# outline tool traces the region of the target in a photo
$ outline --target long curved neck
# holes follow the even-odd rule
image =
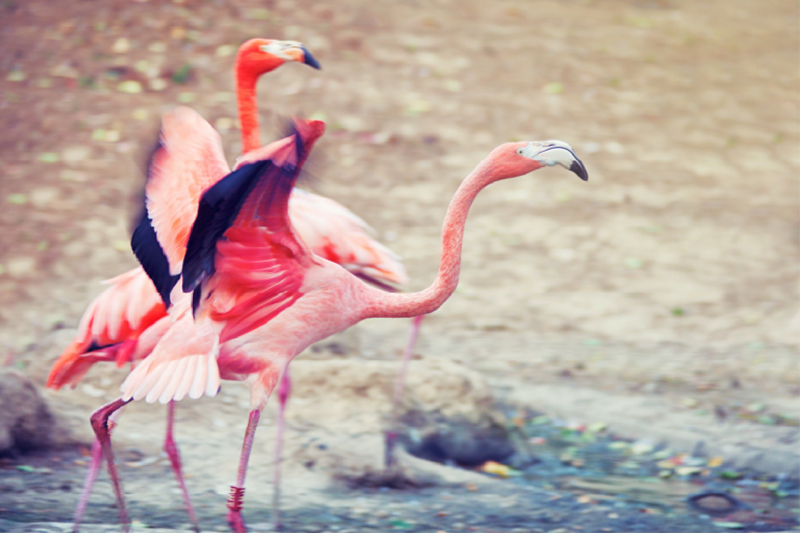
[[[458,283],[460,270],[463,235],[468,212],[476,196],[485,186],[506,176],[498,176],[498,168],[491,159],[486,159],[478,165],[462,183],[456,192],[448,208],[443,225],[442,240],[442,255],[438,274],[432,285],[418,293],[389,293],[364,285],[365,297],[364,306],[361,313],[361,318],[391,317],[414,317],[435,311],[452,295]]]
[[[238,61],[235,68],[236,88],[237,98],[240,126],[242,138],[242,153],[245,154],[261,146],[256,94],[256,85],[258,76],[244,70]]]

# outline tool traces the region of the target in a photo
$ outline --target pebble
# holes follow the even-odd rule
[[[236,46],[229,44],[219,46],[216,50],[216,57],[229,57],[233,55],[236,51]]]
[[[60,159],[57,153],[51,152],[43,152],[38,157],[38,161],[43,162],[50,163],[54,163],[59,161]]]
[[[113,143],[118,142],[121,138],[121,134],[119,131],[115,130],[95,129],[92,133],[92,139],[106,142]]]
[[[235,127],[235,120],[231,118],[227,117],[221,117],[216,120],[214,124],[215,128],[219,131],[229,131]]]
[[[82,145],[78,146],[73,146],[65,148],[61,151],[61,156],[65,163],[73,165],[83,161],[89,158],[91,154],[91,149],[89,146]]]
[[[149,81],[149,88],[154,91],[161,91],[165,90],[168,86],[168,82],[161,78],[154,78]]]
[[[543,92],[550,94],[559,94],[563,93],[564,89],[563,84],[559,82],[552,82],[547,84],[543,88]]]
[[[88,173],[69,169],[63,169],[59,174],[60,179],[67,181],[71,181],[82,182],[88,181],[90,177]]]
[[[79,74],[78,70],[73,67],[68,63],[64,62],[54,67],[50,72],[50,76],[57,77],[62,77],[66,78],[75,79],[79,78]]]
[[[98,398],[104,396],[106,392],[105,390],[101,389],[95,387],[90,384],[85,384],[81,386],[81,391],[85,394],[89,396],[94,398]]]
[[[141,93],[143,89],[141,83],[137,81],[133,80],[127,80],[122,82],[118,86],[118,91],[125,93],[132,94],[136,94]]]
[[[364,121],[358,117],[351,115],[345,115],[340,118],[338,122],[340,123],[345,130],[352,132],[356,132],[363,131],[365,127]]]
[[[641,440],[633,443],[630,447],[630,452],[636,455],[641,455],[649,453],[654,449],[654,445],[652,442]]]
[[[449,79],[451,80],[445,80],[444,85],[445,89],[451,92],[461,92],[463,88],[462,83],[457,80]]]
[[[637,269],[642,268],[644,262],[639,258],[634,257],[626,258],[624,262],[626,267],[632,269]]]
[[[25,205],[28,201],[27,195],[20,193],[12,193],[7,196],[7,202],[12,204],[19,205]]]
[[[130,51],[131,47],[131,43],[127,38],[121,37],[116,40],[112,47],[112,52],[119,54],[124,54]]]
[[[20,256],[8,259],[5,263],[5,270],[9,276],[16,278],[25,277],[29,275],[35,274],[37,263],[36,259],[34,257],[26,256]]]
[[[222,92],[217,92],[213,94],[212,99],[216,102],[220,103],[224,103],[233,102],[235,98],[235,93],[228,91],[220,91]]]
[[[33,205],[38,208],[44,208],[51,204],[59,195],[59,189],[52,187],[41,187],[33,190],[30,194],[30,200]]]
[[[588,142],[583,144],[583,152],[590,154],[598,152],[600,149],[600,145],[596,142]]]

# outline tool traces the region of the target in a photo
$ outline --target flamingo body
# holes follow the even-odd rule
[[[197,334],[208,338],[205,344],[217,350],[219,371],[209,375],[223,375],[246,381],[251,388],[251,407],[262,410],[287,363],[309,345],[370,317],[413,317],[434,311],[451,295],[457,284],[464,224],[469,207],[480,190],[492,182],[525,174],[547,165],[562,164],[585,179],[586,171],[569,146],[558,141],[539,143],[509,143],[494,150],[461,185],[448,211],[443,230],[443,258],[438,277],[432,286],[417,294],[389,294],[367,286],[339,265],[313,255],[295,235],[288,216],[288,198],[299,168],[317,137],[313,131],[303,136],[301,132],[283,141],[285,146],[275,152],[281,163],[250,163],[224,178],[204,195],[189,241],[183,272],[183,291],[194,291],[193,305]],[[122,400],[141,399],[167,401],[176,399],[153,385],[182,378],[166,376],[175,370],[181,359],[199,355],[171,344],[169,351],[158,344],[146,363],[136,367],[121,386]],[[248,191],[247,198],[237,202],[214,191],[218,188],[233,193]],[[202,206],[206,205],[240,205],[235,214]],[[245,170],[249,180],[258,179],[258,183],[247,187],[226,185],[242,183]],[[206,395],[216,395],[215,386],[205,386]]]

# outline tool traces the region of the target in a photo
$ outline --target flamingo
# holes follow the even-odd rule
[[[165,303],[170,301],[169,287],[164,283],[158,290],[143,268],[137,268],[104,282],[110,286],[90,304],[83,316],[75,338],[54,364],[46,384],[55,390],[66,384],[75,386],[95,362],[114,361],[120,366],[127,362],[135,363],[148,355],[170,324]],[[140,238],[156,239],[159,244],[163,241],[172,252],[166,267],[179,272],[185,246],[201,193],[228,172],[218,134],[198,115],[188,110],[179,109],[165,116],[160,151],[155,152],[152,171],[167,178],[148,184],[149,194],[157,196],[165,181],[186,184],[188,189],[172,192],[165,201],[151,201],[147,211],[162,222],[159,234],[147,233],[150,224],[139,225]],[[352,273],[381,286],[391,287],[404,284],[408,279],[398,257],[370,236],[371,228],[361,219],[334,201],[296,188],[290,197],[290,215],[299,235],[314,253],[340,263]],[[235,69],[243,145],[247,154],[260,144],[255,86],[259,77],[291,59],[319,69],[319,65],[301,43],[260,39],[254,39],[243,44],[238,51]],[[169,403],[164,448],[178,481],[191,523],[197,530],[198,524],[182,475],[180,456],[173,437],[174,404]],[[92,447],[92,458],[74,518],[76,531],[84,513],[93,483],[99,471],[102,450],[96,439]],[[165,267],[163,263],[153,262],[153,256],[144,259],[151,273]],[[287,394],[281,397],[281,417],[288,393],[287,382]]]
[[[94,412],[91,420],[112,477],[121,522],[127,526],[128,518],[108,431],[108,421],[114,412],[131,401],[168,402],[217,394],[221,379],[243,381],[250,388],[250,411],[237,474],[228,502],[228,522],[237,533],[245,531],[242,515],[245,476],[256,428],[262,411],[290,361],[306,347],[370,317],[419,317],[437,310],[455,290],[458,281],[464,228],[469,208],[480,190],[492,183],[526,174],[545,166],[561,165],[588,181],[586,169],[568,144],[558,141],[504,143],[492,151],[462,182],[449,206],[444,220],[440,268],[434,283],[421,292],[408,294],[384,292],[368,285],[337,264],[312,254],[294,232],[288,213],[288,200],[300,167],[321,131],[320,125],[297,123],[297,133],[284,139],[268,158],[245,157],[239,167],[204,193],[189,238],[181,272],[183,292],[192,293],[191,311],[187,303],[174,313],[175,319],[148,357],[132,370],[121,386],[121,397]]]

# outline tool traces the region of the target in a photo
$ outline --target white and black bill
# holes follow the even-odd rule
[[[549,140],[547,141],[541,141],[529,142],[525,147],[518,149],[518,154],[535,160],[546,166],[551,166],[560,165],[573,172],[584,181],[588,181],[588,174],[584,165],[576,155],[570,146],[566,143],[556,140]]]

